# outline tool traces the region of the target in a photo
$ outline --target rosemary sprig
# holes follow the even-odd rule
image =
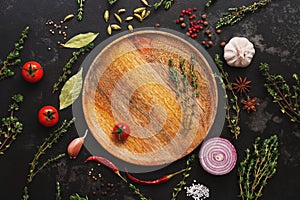
[[[130,183],[129,186],[129,187],[134,193],[135,194],[139,197],[140,200],[151,200],[151,198],[148,198],[143,195],[145,194],[142,194],[138,188],[134,185]]]
[[[205,4],[206,7],[210,7],[216,0],[207,0]]]
[[[223,64],[223,62],[220,57],[219,54],[216,54],[214,59],[217,66],[220,69],[221,73],[222,80],[224,81],[226,96],[225,95],[226,101],[226,119],[228,123],[228,127],[230,128],[230,132],[235,135],[234,136],[236,140],[237,139],[240,133],[239,119],[240,115],[240,108],[238,102],[238,98],[234,91],[233,92],[232,84],[228,79],[228,73],[224,71]]]
[[[261,63],[259,67],[260,70],[265,78],[265,83],[264,85],[267,90],[269,94],[269,95],[273,97],[273,102],[277,103],[280,107],[281,112],[289,117],[292,122],[295,122],[300,123],[300,111],[299,107],[300,101],[299,94],[300,96],[300,80],[298,74],[294,73],[291,78],[295,80],[295,84],[291,85],[288,84],[285,79],[282,75],[273,75],[269,73],[269,65],[266,63]]]
[[[157,2],[153,4],[154,8],[157,9],[161,6],[163,5],[165,10],[167,10],[174,4],[175,0],[158,0]]]
[[[44,141],[38,148],[37,152],[34,156],[33,160],[30,163],[30,168],[27,181],[28,181],[28,183],[32,182],[34,176],[46,166],[50,163],[51,163],[65,156],[64,154],[61,154],[55,157],[49,159],[43,164],[38,168],[39,162],[40,157],[47,152],[46,151],[46,150],[52,148],[53,144],[57,143],[59,138],[61,138],[67,131],[75,121],[75,118],[74,118],[69,121],[69,122],[66,120],[63,121],[62,125],[49,135]]]
[[[194,162],[195,158],[195,154],[192,154],[188,159],[186,162],[186,166],[185,170],[182,175],[183,175],[183,178],[182,179],[176,186],[173,190],[174,190],[172,194],[172,196],[171,200],[176,200],[177,197],[180,192],[186,184],[186,180],[190,175],[189,173],[192,168],[191,165]]]
[[[14,112],[19,110],[19,104],[23,101],[23,97],[21,94],[17,94],[12,96],[12,98],[13,102],[9,105],[8,112],[11,114],[7,117],[5,117],[1,119],[0,136],[0,155],[3,155],[6,150],[10,147],[14,140],[16,140],[17,135],[22,133],[23,129],[23,125],[14,114]]]
[[[242,200],[255,200],[259,199],[262,195],[262,189],[266,186],[267,182],[276,172],[277,163],[279,155],[278,146],[278,139],[277,135],[274,135],[269,138],[265,139],[261,145],[260,142],[260,137],[256,138],[255,142],[253,145],[253,150],[252,154],[248,148],[245,150],[246,155],[243,161],[241,161],[238,170],[239,181],[240,193]]]
[[[72,53],[72,57],[68,60],[67,64],[63,67],[63,72],[61,76],[59,77],[57,82],[55,83],[54,84],[52,88],[52,93],[55,93],[60,88],[58,88],[60,84],[65,83],[68,78],[68,77],[71,73],[71,69],[75,62],[78,60],[79,56],[84,54],[85,53],[89,52],[94,46],[94,45],[95,44],[91,43],[86,46],[81,48],[77,51]]]
[[[29,200],[29,194],[27,186],[25,186],[23,191],[22,200]]]
[[[233,25],[240,21],[244,18],[246,14],[251,13],[253,13],[261,7],[262,7],[268,4],[272,0],[259,0],[258,2],[254,2],[253,4],[246,6],[237,7],[233,8],[228,8],[228,12],[225,12],[221,18],[218,21],[216,25],[216,29],[217,29],[225,25]]]
[[[3,64],[0,70],[0,80],[2,80],[13,76],[14,74],[14,72],[10,69],[8,67],[16,66],[17,64],[21,63],[21,59],[19,58],[21,50],[23,49],[23,45],[25,41],[25,40],[28,36],[29,30],[29,26],[26,26],[23,30],[21,34],[20,39],[14,44],[14,48],[8,55],[3,63]]]
[[[61,191],[60,183],[57,181],[56,184],[56,196],[55,200],[62,200]]]
[[[81,21],[83,17],[84,6],[85,0],[77,0],[77,3],[79,7],[78,9],[77,16],[78,21]]]

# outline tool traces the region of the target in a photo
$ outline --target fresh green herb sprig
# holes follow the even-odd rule
[[[108,0],[108,3],[111,5],[115,4],[118,0]]]
[[[233,25],[237,23],[243,19],[248,13],[253,13],[260,8],[268,4],[272,0],[259,0],[259,1],[247,6],[243,6],[239,7],[231,8],[228,9],[228,12],[225,12],[221,18],[220,17],[216,25],[216,29],[218,29],[223,26],[226,25]]]
[[[88,199],[87,195],[86,197],[82,197],[78,194],[77,193],[72,195],[68,198],[71,200],[88,200]]]
[[[176,199],[178,195],[182,190],[183,188],[186,184],[186,179],[190,176],[189,172],[190,172],[192,168],[191,166],[195,159],[195,154],[192,154],[188,159],[186,162],[186,166],[185,170],[182,175],[183,175],[183,177],[181,181],[179,182],[173,190],[174,190],[172,194],[172,196],[171,200],[176,200]]]
[[[3,117],[1,120],[0,135],[0,155],[3,155],[4,153],[11,145],[16,139],[17,135],[22,133],[23,129],[23,125],[19,120],[14,114],[14,112],[19,110],[19,104],[24,101],[23,100],[23,96],[21,94],[17,94],[12,96],[12,98],[13,102],[9,105],[8,112],[11,114],[7,117]]]
[[[274,135],[269,138],[265,139],[261,145],[260,142],[261,141],[260,137],[256,138],[255,142],[253,145],[253,152],[251,153],[249,148],[245,150],[246,155],[243,161],[241,161],[238,170],[239,181],[240,193],[242,200],[255,200],[259,199],[262,195],[262,190],[266,185],[268,180],[276,173],[277,163],[279,155],[278,145],[278,139],[277,135]]]
[[[29,194],[27,186],[25,186],[23,190],[22,200],[29,200]]]
[[[172,57],[169,60],[169,67],[170,77],[171,81],[175,84],[177,91],[176,90],[176,95],[178,98],[183,109],[183,119],[182,124],[184,128],[184,133],[186,134],[190,131],[192,123],[192,118],[195,114],[194,110],[194,106],[196,106],[195,99],[195,98],[199,96],[198,92],[195,90],[199,87],[198,86],[197,82],[198,78],[194,71],[194,58],[195,57],[191,56],[191,62],[189,68],[189,74],[186,70],[184,64],[185,66],[185,60],[183,59],[180,61],[179,66],[180,74],[174,66]],[[192,89],[192,93],[189,87],[191,83]],[[189,84],[189,82],[188,78],[192,79],[191,80]]]
[[[234,135],[235,139],[237,139],[240,133],[239,119],[240,117],[240,108],[238,102],[238,98],[234,91],[233,92],[232,84],[228,79],[228,73],[224,71],[223,64],[223,62],[220,57],[219,54],[216,54],[214,59],[217,66],[220,69],[222,81],[224,82],[226,95],[225,97],[226,101],[226,119],[228,123],[228,127],[230,128],[230,132]]]
[[[130,183],[129,186],[129,187],[133,192],[134,194],[138,196],[140,200],[151,200],[151,198],[147,198],[147,197],[143,195],[145,194],[142,194],[138,188],[134,185]]]
[[[55,200],[62,200],[61,191],[60,183],[57,181],[56,184],[56,196]]]
[[[174,4],[175,0],[160,0],[155,3],[153,5],[154,8],[157,9],[161,6],[163,5],[165,10],[167,10]]]
[[[52,148],[55,143],[57,143],[60,138],[64,135],[74,122],[76,118],[74,118],[69,121],[65,120],[62,122],[61,126],[51,133],[38,148],[38,149],[33,159],[30,163],[30,169],[27,178],[28,183],[32,182],[33,178],[45,167],[49,164],[58,160],[65,156],[65,154],[59,154],[59,155],[49,159],[43,164],[39,167],[38,166],[40,157],[46,153],[46,150]]]
[[[191,55],[191,59],[190,70],[191,80],[191,84],[194,90],[197,90],[198,86],[197,82],[198,78],[198,76],[195,72],[194,70],[195,64],[195,56],[193,55]],[[199,93],[195,93],[196,97],[200,96],[199,95]]]
[[[78,9],[77,16],[78,21],[82,21],[83,17],[84,7],[85,0],[77,0],[77,3],[79,7]]]
[[[14,44],[14,48],[8,55],[3,63],[1,68],[0,71],[0,80],[2,80],[13,76],[14,74],[14,73],[9,67],[15,66],[20,63],[21,63],[20,54],[20,53],[23,48],[23,47],[25,40],[28,36],[29,30],[29,26],[26,26],[23,30],[21,34],[20,39]]]
[[[207,0],[205,4],[206,7],[210,7],[216,0]]]
[[[77,60],[78,60],[79,56],[84,54],[85,53],[89,52],[94,46],[94,45],[95,44],[91,43],[86,46],[81,48],[77,51],[72,53],[72,57],[68,60],[67,64],[63,67],[63,72],[61,76],[59,77],[57,82],[55,83],[54,84],[52,88],[52,93],[54,93],[59,90],[59,85],[67,81],[69,75],[72,73],[71,70],[71,69]]]
[[[300,123],[300,110],[299,106],[300,102],[300,82],[299,75],[295,73],[292,76],[292,78],[295,82],[295,84],[291,85],[288,84],[285,79],[282,75],[274,75],[270,74],[269,69],[269,65],[266,63],[261,63],[259,67],[260,70],[265,78],[265,83],[264,85],[267,90],[269,94],[269,95],[273,97],[273,102],[277,103],[280,107],[281,112],[289,117],[292,122],[295,122]]]

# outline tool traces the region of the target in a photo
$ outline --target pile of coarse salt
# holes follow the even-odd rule
[[[209,191],[208,187],[205,186],[199,183],[198,184],[194,184],[196,183],[196,180],[192,181],[194,182],[191,186],[183,188],[186,190],[186,195],[187,197],[191,196],[194,200],[203,200],[209,197]]]

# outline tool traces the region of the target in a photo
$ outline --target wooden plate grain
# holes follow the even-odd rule
[[[137,31],[127,33],[105,43],[92,61],[85,78],[83,87],[82,100],[84,117],[93,136],[101,146],[114,156],[124,161],[137,165],[152,166],[166,164],[179,159],[193,151],[203,140],[207,135],[214,121],[216,115],[218,102],[217,86],[213,72],[206,58],[201,51],[179,34],[163,30],[147,29],[142,29]],[[116,141],[111,132],[114,125],[120,122],[125,122],[131,127],[131,136],[124,142]],[[170,58],[178,74],[178,86],[172,78],[169,66]],[[194,66],[194,74],[196,74],[198,87],[195,91],[192,86],[191,66]],[[179,62],[185,60],[184,66],[187,74],[187,80],[183,77]],[[195,97],[197,92],[200,97]]]

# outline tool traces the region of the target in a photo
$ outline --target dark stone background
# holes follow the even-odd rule
[[[248,16],[238,24],[222,28],[222,34],[214,36],[215,45],[207,51],[213,56],[217,53],[222,54],[222,48],[217,44],[223,40],[227,41],[234,36],[244,36],[254,43],[256,50],[256,54],[250,66],[244,69],[225,68],[229,73],[232,81],[239,75],[248,77],[252,82],[251,97],[257,96],[260,105],[254,113],[241,112],[241,126],[242,132],[238,140],[234,140],[225,125],[221,136],[230,140],[236,147],[238,154],[238,161],[242,160],[244,150],[249,147],[257,136],[265,138],[277,133],[280,139],[280,155],[277,174],[269,182],[264,191],[264,196],[260,199],[269,200],[292,200],[299,199],[300,161],[300,128],[299,124],[290,123],[288,118],[280,113],[278,105],[274,104],[263,86],[264,81],[257,67],[262,61],[270,64],[272,73],[279,73],[289,78],[293,72],[300,74],[299,64],[300,0],[274,1],[254,14]],[[75,0],[7,0],[0,3],[0,57],[3,61],[26,25],[31,26],[30,34],[21,55],[22,63],[29,60],[36,60],[44,66],[45,76],[41,82],[33,85],[25,82],[21,77],[19,67],[13,69],[16,73],[14,77],[0,82],[0,109],[1,117],[5,116],[10,97],[16,93],[22,93],[25,99],[17,115],[24,124],[24,131],[0,160],[0,199],[11,200],[20,199],[26,182],[26,176],[29,168],[28,164],[32,159],[37,147],[53,129],[47,129],[38,124],[36,115],[39,108],[47,104],[58,106],[58,93],[51,95],[51,87],[61,73],[61,69],[70,57],[73,50],[60,48],[56,43],[61,38],[57,35],[53,36],[49,33],[49,26],[44,25],[47,20],[52,19],[59,23],[66,15],[72,13],[76,14],[77,5]],[[78,193],[82,195],[88,195],[90,199],[138,199],[111,171],[103,167],[99,168],[92,164],[83,164],[83,160],[91,154],[84,149],[76,160],[63,159],[40,172],[29,186],[30,199],[38,199],[51,200],[55,199],[55,180],[60,182],[64,199],[68,199],[71,194]],[[135,21],[133,27],[153,27],[155,23],[160,23],[161,27],[173,29],[185,33],[175,22],[181,10],[190,7],[198,7],[201,13],[207,13],[208,21],[214,24],[221,15],[229,7],[234,7],[249,4],[253,2],[244,0],[218,1],[209,9],[205,9],[204,5],[205,1],[185,0],[187,1],[176,1],[170,10],[166,11],[161,8],[155,12],[152,8],[151,16],[142,23]],[[108,37],[103,17],[104,10],[108,8],[114,11],[120,8],[126,8],[129,12],[142,5],[139,0],[120,1],[112,7],[108,5],[107,1],[94,1],[86,0],[83,21],[79,22],[75,19],[68,22],[68,37],[84,32],[92,31],[100,33],[94,44],[98,44]],[[187,181],[187,185],[191,185],[194,180],[209,187],[212,200],[228,200],[239,199],[236,167],[229,175],[215,176],[206,173],[202,168],[197,160],[192,166],[191,176]],[[139,186],[142,192],[147,196],[155,200],[171,198],[173,187],[181,180],[181,176],[177,176],[167,183],[155,186]],[[46,155],[53,156],[65,151],[68,143],[78,135],[74,126]],[[186,158],[182,158],[165,168],[155,172],[139,175],[145,179],[153,179],[170,172],[184,167]],[[95,168],[95,174],[101,173],[103,178],[95,181],[87,175],[91,167]],[[61,119],[69,119],[73,116],[71,108],[60,111]],[[112,183],[116,186],[105,197],[101,196],[101,191],[107,190],[107,183]],[[74,66],[72,70],[76,73],[85,56],[82,56]],[[184,190],[177,199],[192,199],[185,196]],[[194,151],[198,155],[199,147]],[[106,185],[101,188],[101,182]],[[91,194],[96,190],[96,195]],[[48,51],[49,46],[52,50]]]

